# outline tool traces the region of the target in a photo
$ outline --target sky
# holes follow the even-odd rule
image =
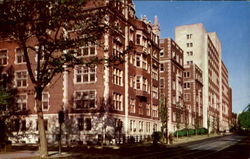
[[[229,74],[229,85],[231,86],[233,95],[233,112],[240,113],[250,102],[250,1],[184,1],[149,1],[135,0],[136,14],[139,19],[145,14],[152,23],[154,16],[157,16],[160,24],[161,33],[161,38],[171,37],[174,40],[174,31],[176,26],[199,23],[203,23],[207,32],[216,32],[222,44],[222,59],[228,70]]]

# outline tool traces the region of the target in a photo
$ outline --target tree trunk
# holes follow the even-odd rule
[[[42,104],[42,91],[38,90],[36,92],[36,95],[37,93],[36,100],[37,113],[38,119],[38,126],[39,140],[40,144],[39,142],[40,157],[44,158],[48,156],[47,140],[46,135],[44,121],[43,117]]]

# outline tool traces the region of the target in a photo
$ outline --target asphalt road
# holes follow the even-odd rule
[[[74,156],[70,156],[64,155],[60,157],[54,155],[53,158],[51,155],[50,159],[86,159],[84,158],[93,159],[121,159],[119,158],[126,159],[250,159],[250,136],[247,137],[234,135],[228,136],[222,136],[210,138],[202,140],[196,141],[175,145],[168,146],[167,148],[157,147],[148,148],[144,151],[138,147],[135,149],[132,148],[133,152],[128,150],[122,153],[112,154],[107,153],[103,154],[98,154],[86,156],[86,154],[80,152]],[[38,151],[19,151],[11,153],[4,154],[0,154],[0,159],[38,159]]]
[[[131,156],[127,158],[142,159],[140,158],[147,159],[201,159],[250,159],[250,137],[247,137],[232,135],[229,136],[227,136],[212,138],[204,140],[181,144],[176,147],[167,148],[165,151],[152,153],[148,154],[143,154],[135,156]]]

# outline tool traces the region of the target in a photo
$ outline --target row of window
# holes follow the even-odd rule
[[[184,89],[190,89],[191,83],[189,82],[184,82]]]
[[[134,54],[130,55],[130,63],[135,66],[139,68],[141,68],[148,71],[150,74],[150,67],[147,61],[147,56],[146,58],[143,54],[133,55]]]
[[[26,111],[28,108],[28,104],[27,106],[28,100],[28,95],[26,94],[21,94],[17,95],[17,102],[18,110],[22,111]],[[42,110],[44,111],[48,111],[49,107],[49,94],[46,92],[45,91],[42,95]]]
[[[18,64],[21,64],[26,62],[24,57],[23,53],[20,48],[18,48],[14,51],[16,51],[16,58],[15,62]],[[0,50],[0,65],[6,65],[8,62],[8,50]]]
[[[96,44],[94,43],[89,42],[83,45],[83,46],[76,50],[75,49],[76,53],[76,56],[79,57],[91,56],[95,56],[97,52],[96,49]],[[16,64],[24,64],[26,61],[24,57],[24,55],[21,49],[20,48],[16,48],[15,53],[16,51],[15,58],[16,58],[15,60]],[[8,50],[0,50],[0,65],[7,65],[8,63]],[[35,48],[36,49],[38,49],[37,45]],[[44,58],[43,56],[42,59]]]
[[[155,104],[152,108],[152,110],[150,105],[148,102],[146,105],[146,110],[145,108],[146,112],[146,116],[150,116],[152,112],[152,117],[158,117],[158,108]],[[129,112],[132,113],[136,113],[136,104],[135,106],[136,100],[134,98],[130,98],[130,100],[129,105],[130,103]],[[140,104],[139,102],[138,110],[138,114],[140,115],[144,115],[143,109],[144,109],[141,102]]]
[[[151,132],[151,127],[150,122],[138,121],[138,123],[137,125],[135,120],[130,120],[130,131],[133,132],[138,132],[136,131],[141,132],[145,132],[143,131],[147,132]],[[157,124],[153,124],[152,131],[152,132],[157,131]],[[145,124],[145,128],[144,126]]]
[[[142,76],[131,76],[130,79],[130,87],[135,89],[144,91],[150,93],[150,86],[147,78],[146,78]]]

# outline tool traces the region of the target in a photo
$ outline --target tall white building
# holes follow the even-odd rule
[[[184,64],[190,64],[194,63],[202,70],[203,74],[203,127],[209,127],[209,131],[228,130],[229,128],[229,124],[231,113],[231,105],[229,104],[231,100],[229,93],[230,88],[228,84],[228,77],[228,73],[225,66],[223,65],[222,58],[221,43],[216,33],[214,32],[207,32],[202,23],[198,23],[200,24],[195,24],[179,26],[175,27],[175,40],[178,45],[183,49],[184,53]],[[222,72],[224,69],[224,74],[227,74],[224,77]],[[227,98],[224,97],[227,96]]]

